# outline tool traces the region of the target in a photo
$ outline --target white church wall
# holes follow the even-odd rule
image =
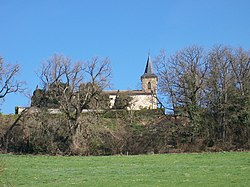
[[[134,110],[140,110],[144,108],[151,109],[156,109],[157,107],[156,101],[155,100],[152,95],[135,95],[131,97],[133,98],[132,103],[131,109]]]
[[[157,102],[155,98],[150,94],[143,94],[141,95],[132,95],[131,97],[133,98],[131,104],[131,106],[127,109],[132,110],[140,110],[144,108],[149,109],[157,109]],[[110,100],[110,108],[113,108],[115,101],[116,95],[111,95],[109,96]]]

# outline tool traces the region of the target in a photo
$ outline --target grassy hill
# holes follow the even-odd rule
[[[250,152],[226,152],[224,153],[209,153],[177,154],[149,155],[127,156],[86,157],[76,156],[69,157],[65,156],[34,156],[28,155],[24,156],[12,155],[0,155],[0,159],[5,162],[5,167],[4,172],[0,178],[0,186],[44,186],[121,186],[249,186],[250,182]]]

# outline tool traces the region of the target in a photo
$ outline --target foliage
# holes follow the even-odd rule
[[[123,93],[119,91],[118,91],[116,96],[114,106],[113,108],[116,109],[127,109],[131,106],[132,98],[129,94],[130,93],[125,92],[127,93]]]
[[[202,47],[192,46],[176,52],[175,55],[167,56],[164,50],[156,59],[156,63],[159,77],[159,87],[162,94],[167,95],[168,109],[171,109],[176,116],[188,117],[190,127],[192,127],[192,132],[193,138],[211,139],[215,142],[230,142],[230,144],[239,146],[249,142],[250,126],[249,110],[250,96],[250,52],[239,48],[235,49],[220,45],[214,47],[206,52]]]
[[[14,186],[91,186],[249,186],[250,160],[250,152],[224,152],[222,153],[181,154],[150,155],[128,156],[96,157],[72,157],[50,156],[34,156],[28,155],[24,156],[8,155],[0,155],[0,157],[5,159],[7,168],[0,180],[0,184],[4,184],[7,177]]]
[[[51,90],[50,92],[43,89],[36,89],[33,93],[33,95],[31,99],[31,106],[35,106],[41,108],[52,108],[54,109],[59,108],[59,101],[55,99],[51,93]]]
[[[173,113],[169,115],[162,110],[151,110],[143,109],[139,111],[126,110],[131,103],[131,97],[128,92],[118,92],[115,103],[115,109],[110,111],[109,98],[103,91],[104,86],[108,84],[110,72],[108,59],[101,61],[95,58],[83,64],[79,63],[73,63],[66,57],[55,55],[43,65],[41,75],[44,85],[43,89],[36,89],[31,102],[38,107],[32,107],[20,115],[5,117],[1,115],[0,120],[1,151],[5,152],[62,155],[101,155],[158,153],[242,150],[250,150],[250,108],[250,69],[249,52],[239,49],[233,49],[226,47],[218,46],[207,52],[200,47],[194,46],[182,50],[167,59],[165,52],[161,54],[157,62],[160,83],[159,84],[161,93],[168,95],[168,100]],[[61,113],[52,114],[45,108],[59,107]],[[83,114],[83,109],[94,109]]]
[[[91,99],[89,103],[86,108],[86,109],[99,110],[109,110],[110,108],[110,100],[109,95],[104,92],[102,92],[98,93],[95,97],[91,98]]]
[[[107,97],[104,96],[102,90],[109,85],[109,79],[111,74],[110,63],[108,58],[104,59],[100,59],[97,57],[91,59],[91,60],[83,62],[72,62],[72,60],[64,56],[60,55],[54,55],[43,64],[40,73],[40,79],[43,85],[43,90],[41,96],[45,99],[41,99],[34,97],[34,101],[38,100],[38,102],[32,102],[35,103],[45,100],[45,106],[50,108],[50,105],[54,106],[59,109],[65,115],[67,123],[66,122],[66,127],[69,134],[67,137],[73,145],[78,143],[74,143],[76,135],[78,131],[81,127],[81,114],[84,109],[88,109],[92,107],[104,107],[105,103]],[[99,103],[99,100],[105,99],[106,99]]]
[[[59,95],[54,96],[54,94],[55,90],[51,89],[47,91],[44,89],[36,89],[33,93],[33,95],[31,99],[31,106],[33,106],[45,109],[55,109],[60,108],[60,100]],[[103,92],[100,92],[90,99],[89,103],[85,105],[86,106],[82,109],[100,109],[98,110],[105,109],[109,109],[110,107],[110,103],[109,96]],[[86,87],[86,85],[82,83],[80,91],[82,95],[83,96],[87,94],[83,87]],[[74,111],[73,107],[72,106],[72,111]],[[75,102],[77,101],[72,101]]]
[[[185,118],[181,117],[167,116],[163,115],[161,110],[146,110],[134,111],[132,117],[130,111],[124,110],[111,111],[102,113],[83,113],[79,121],[79,126],[74,136],[68,132],[66,115],[62,114],[51,114],[45,111],[38,113],[30,114],[24,117],[19,121],[19,125],[14,127],[8,136],[8,146],[6,151],[5,146],[5,142],[3,138],[1,150],[8,152],[59,155],[106,155],[125,154],[128,152],[131,154],[164,153],[179,152],[190,152],[213,151],[230,150],[249,149],[250,145],[247,138],[247,125],[243,121],[242,125],[232,126],[232,132],[235,134],[229,134],[234,142],[222,143],[211,137],[193,137],[193,128],[189,125],[189,121]],[[209,127],[209,121],[204,120],[202,133],[209,133],[214,127]],[[12,120],[5,120],[6,126],[1,126],[0,131],[4,135],[9,123],[12,123]]]

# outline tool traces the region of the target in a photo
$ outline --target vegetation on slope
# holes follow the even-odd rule
[[[161,110],[149,110],[133,111],[119,110],[102,113],[85,113],[81,115],[79,127],[74,135],[70,134],[67,128],[67,120],[63,114],[50,114],[45,112],[29,114],[20,120],[18,124],[5,137],[6,131],[10,125],[18,117],[7,118],[0,115],[0,120],[4,122],[5,126],[1,126],[0,131],[2,135],[1,145],[2,151],[7,152],[37,154],[68,155],[116,155],[158,153],[185,152],[218,151],[241,150],[245,150],[249,149],[248,137],[241,137],[248,141],[239,141],[238,134],[233,134],[230,138],[236,141],[228,142],[217,141],[204,133],[198,136],[193,135],[194,128],[186,118],[180,117],[167,116],[163,115]]]

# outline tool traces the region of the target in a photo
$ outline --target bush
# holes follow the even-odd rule
[[[131,106],[132,98],[129,94],[130,93],[120,93],[118,90],[118,93],[117,93],[114,105],[114,109],[126,109],[130,107]]]
[[[218,141],[216,138],[203,135],[198,136],[194,136],[193,128],[185,118],[181,117],[177,117],[163,115],[161,110],[148,110],[144,109],[139,111],[119,110],[112,110],[106,113],[86,113],[82,114],[77,128],[75,134],[69,134],[66,116],[62,114],[50,114],[43,110],[39,113],[29,114],[19,121],[18,125],[13,128],[8,137],[8,152],[21,153],[61,155],[101,155],[132,154],[162,153],[179,152],[190,152],[230,150],[249,149],[249,144],[235,144],[229,140],[228,142]],[[2,124],[9,124],[0,126],[0,135],[2,136],[7,128],[17,116],[1,117]],[[3,141],[2,145],[6,145]],[[4,151],[7,149],[1,149]]]

